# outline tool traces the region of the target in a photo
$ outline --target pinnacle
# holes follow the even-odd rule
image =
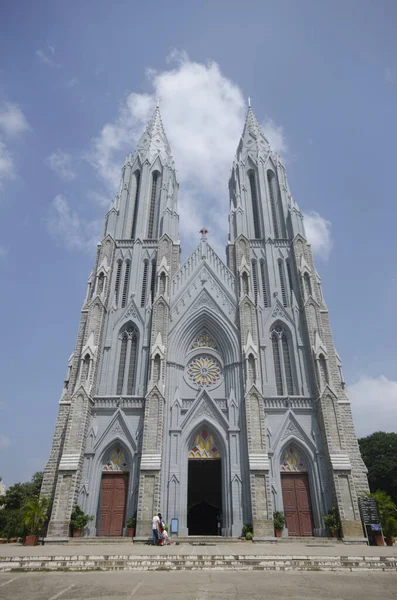
[[[258,121],[252,108],[249,103],[246,119],[242,136],[243,140],[246,134],[253,134],[255,138],[259,139],[259,136],[263,136],[267,143],[269,143],[265,136],[262,128]]]
[[[154,113],[141,137],[137,147],[137,150],[145,154],[153,154],[157,152],[164,154],[170,157],[171,155],[171,149],[164,128],[161,117],[159,105],[157,104]]]

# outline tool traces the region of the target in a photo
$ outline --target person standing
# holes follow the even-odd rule
[[[160,514],[156,514],[158,515],[154,515],[152,521],[152,528],[153,538],[152,543],[153,545],[157,545],[158,535],[158,526]]]

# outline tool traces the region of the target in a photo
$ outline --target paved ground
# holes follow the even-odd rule
[[[293,542],[271,543],[241,543],[198,546],[193,546],[189,544],[171,545],[159,547],[129,543],[115,544],[50,545],[31,547],[25,547],[20,544],[0,544],[0,557],[17,556],[87,556],[110,555],[162,555],[166,554],[175,555],[239,555],[262,556],[303,556],[307,555],[314,556],[397,556],[397,543],[392,547],[372,547],[362,544],[324,543],[299,543]]]
[[[0,573],[0,599],[6,600],[118,600],[130,598],[148,600],[260,600],[356,600],[397,600],[397,575],[393,573],[304,573],[242,572],[232,571],[230,572],[202,572],[106,573],[50,573],[14,574]]]

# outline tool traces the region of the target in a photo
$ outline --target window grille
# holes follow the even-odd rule
[[[255,304],[257,304],[258,296],[257,274],[257,266],[256,261],[252,261],[252,278],[253,284],[254,298]]]
[[[293,382],[291,365],[289,345],[287,337],[285,332],[283,332],[282,337],[282,344],[284,364],[286,382],[287,386],[287,393],[292,396],[293,393]]]
[[[147,286],[148,270],[148,264],[150,264],[146,261],[145,260],[144,265],[143,275],[142,284],[141,303],[141,307],[145,307],[146,293]]]
[[[248,175],[250,185],[253,216],[255,238],[260,238],[260,225],[259,212],[258,199],[256,185],[255,177],[255,173],[251,170]]]
[[[128,376],[127,385],[127,395],[133,395],[135,390],[136,370],[137,358],[138,340],[137,333],[131,329],[129,333],[130,333],[131,344],[130,353],[130,359]]]
[[[270,170],[268,170],[267,173],[268,186],[269,190],[269,194],[271,209],[273,223],[274,233],[274,238],[279,238],[279,231],[277,215],[277,208],[276,204],[277,198],[275,191],[276,183],[275,174]]]
[[[125,368],[128,338],[127,332],[125,332],[122,337],[120,353],[120,358],[118,374],[117,383],[117,392],[116,390],[117,395],[122,395],[123,391],[123,387]]]
[[[121,276],[122,263],[120,260],[117,264],[117,268],[115,284],[115,290],[116,304],[118,304],[119,297],[119,293]]]
[[[135,172],[136,186],[135,199],[134,206],[133,221],[131,238],[135,240],[136,233],[136,229],[138,214],[139,203],[140,183],[140,172],[139,170]]]
[[[277,395],[282,396],[283,394],[283,385],[281,369],[281,363],[279,347],[279,342],[277,334],[273,334],[272,339],[273,356],[274,360],[275,376],[276,383]]]
[[[152,260],[151,267],[151,300],[153,303],[155,295],[156,273],[156,261],[154,260]]]
[[[130,262],[127,262],[126,265],[124,280],[123,292],[122,297],[122,307],[125,307],[127,302],[128,296],[129,283],[130,271]]]
[[[279,274],[281,291],[283,306],[286,307],[287,305],[287,299],[285,281],[283,264],[281,260],[278,261]]]
[[[157,190],[157,186],[159,174],[157,171],[152,174],[152,183],[151,196],[149,216],[148,235],[148,239],[153,239],[153,234],[155,210],[156,202]]]
[[[260,267],[261,271],[262,289],[263,302],[265,307],[269,306],[268,300],[267,285],[266,269],[265,262],[261,260]]]

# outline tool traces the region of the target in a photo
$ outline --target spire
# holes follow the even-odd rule
[[[271,151],[269,143],[255,115],[251,105],[251,97],[248,100],[248,108],[245,123],[239,145],[237,149],[236,159],[237,163],[241,158],[245,160],[249,154],[255,161],[259,155],[266,155]]]
[[[165,131],[160,114],[159,101],[158,101],[152,117],[147,126],[138,143],[137,150],[140,154],[142,158],[149,158],[150,162],[159,154],[164,162],[168,162],[172,166],[174,165],[172,157],[171,150]]]

